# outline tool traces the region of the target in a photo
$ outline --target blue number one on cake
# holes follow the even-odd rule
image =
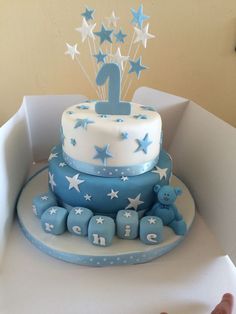
[[[108,81],[108,101],[98,101],[95,106],[96,113],[100,114],[123,115],[129,115],[131,110],[131,103],[127,102],[120,101],[120,70],[118,65],[113,63],[108,63],[103,65],[97,75],[96,80],[97,85],[104,85],[107,79]]]

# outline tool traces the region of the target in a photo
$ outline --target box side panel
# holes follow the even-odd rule
[[[132,101],[139,103],[146,106],[150,106],[154,108],[161,115],[162,121],[163,127],[162,125],[163,133],[163,147],[167,150],[174,135],[177,127],[182,117],[184,111],[188,104],[189,100],[173,95],[146,87],[141,87],[135,91]]]
[[[61,116],[63,112],[66,108],[75,104],[83,102],[87,99],[85,96],[77,95],[52,95],[48,96],[25,96],[26,101],[27,119],[28,121],[29,133],[31,137],[33,156],[34,161],[39,161],[47,159],[49,152],[53,146],[59,143],[60,138],[60,134]]]
[[[23,104],[18,112],[5,124],[4,124],[0,130],[0,187],[1,185],[0,194],[1,203],[0,218],[0,260],[3,253],[8,234],[10,229],[12,220],[14,213],[17,197],[22,186],[27,176],[32,159],[31,148],[28,133],[27,123],[25,117],[25,108]]]
[[[222,247],[236,263],[235,254],[235,246],[236,230],[235,226],[236,220],[236,199],[235,195],[236,179],[236,129],[216,117],[192,102],[189,105],[185,112],[169,150],[174,160],[174,173],[182,179],[188,186],[191,190],[197,203],[198,210],[204,218],[209,226],[214,232]]]

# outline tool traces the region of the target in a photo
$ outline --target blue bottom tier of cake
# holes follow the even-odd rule
[[[132,209],[138,212],[140,217],[143,216],[144,212],[150,209],[156,200],[156,197],[153,188],[155,184],[164,185],[168,185],[172,174],[172,161],[170,156],[163,150],[161,151],[157,165],[151,171],[137,176],[107,177],[94,176],[79,172],[66,164],[63,158],[61,145],[59,145],[53,148],[49,160],[49,187],[58,199],[60,204],[68,208],[79,206],[91,209],[95,215],[105,215],[115,218],[118,211],[124,209]]]

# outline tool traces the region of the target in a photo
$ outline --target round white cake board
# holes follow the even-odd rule
[[[107,247],[98,247],[91,244],[86,237],[81,237],[73,235],[68,232],[58,236],[47,233],[45,233],[41,227],[40,221],[35,215],[32,210],[32,200],[34,196],[41,193],[45,193],[48,189],[48,178],[47,169],[43,169],[30,179],[23,188],[18,200],[17,209],[19,222],[24,234],[37,248],[54,257],[64,261],[82,265],[95,266],[103,266],[133,264],[143,263],[148,262],[168,252],[178,245],[184,238],[183,236],[177,236],[169,227],[164,227],[164,240],[161,244],[155,245],[147,245],[143,243],[138,239],[134,240],[122,240],[115,237],[111,246]],[[181,196],[177,198],[176,205],[186,222],[188,231],[189,231],[195,215],[195,206],[194,201],[187,187],[177,177],[173,176],[171,182],[172,186],[177,186],[181,188],[183,192]]]

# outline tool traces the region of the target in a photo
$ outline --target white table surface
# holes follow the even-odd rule
[[[224,292],[230,292],[236,295],[236,269],[228,257],[223,255],[214,237],[209,230],[201,217],[197,214],[191,230],[183,242],[176,248],[167,254],[149,263],[145,264],[95,268],[71,264],[57,260],[43,253],[32,245],[23,235],[17,222],[14,222],[0,273],[0,314],[7,314],[48,314],[103,313],[156,314],[166,310],[169,314],[181,313],[202,314],[210,313]]]

